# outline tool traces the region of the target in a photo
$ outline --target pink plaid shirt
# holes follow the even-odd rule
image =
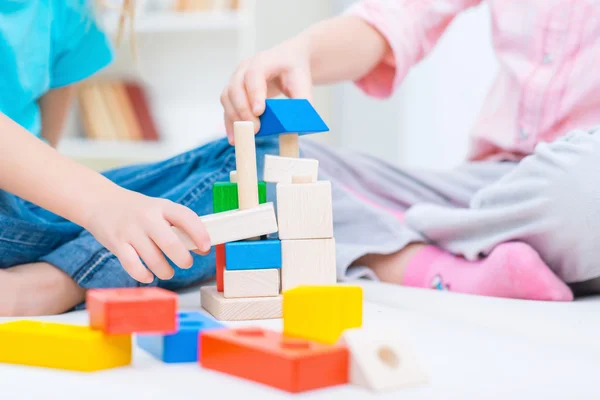
[[[550,142],[573,128],[587,129],[600,124],[600,0],[488,0],[491,9],[493,44],[499,63],[499,71],[473,131],[473,144],[470,158],[474,160],[494,158],[517,159],[532,152],[536,144],[542,141]],[[364,0],[351,7],[347,12],[365,20],[381,32],[388,41],[392,51],[379,65],[356,83],[368,94],[382,98],[388,96],[402,81],[411,67],[428,54],[454,17],[462,11],[479,4],[482,0]]]

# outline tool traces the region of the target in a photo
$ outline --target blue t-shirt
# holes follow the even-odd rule
[[[90,76],[110,63],[113,58],[109,39],[99,28],[94,19],[91,3],[86,0],[0,0],[0,111],[37,136],[41,135],[41,117],[38,105],[38,99],[49,90],[74,83]]]

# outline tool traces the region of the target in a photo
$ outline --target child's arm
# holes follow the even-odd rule
[[[185,231],[202,252],[210,250],[210,240],[199,217],[190,209],[167,200],[149,197],[121,188],[101,175],[59,154],[52,148],[36,138],[0,112],[0,188],[41,206],[80,225],[92,233],[97,240],[116,255],[123,266],[132,277],[144,283],[151,283],[154,275],[140,262],[140,256],[151,271],[163,280],[171,278],[174,272],[163,255],[161,249],[180,268],[190,268],[193,261],[189,252],[171,229],[171,224]]]
[[[39,101],[42,119],[42,135],[54,148],[58,144],[70,105],[74,90],[74,86],[70,85],[61,88],[53,89],[43,95]]]

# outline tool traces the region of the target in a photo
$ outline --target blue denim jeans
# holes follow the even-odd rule
[[[121,266],[117,258],[100,244],[90,233],[79,226],[41,208],[5,192],[0,191],[0,268],[9,268],[16,265],[40,261],[48,262],[65,272],[79,285],[84,288],[133,287],[142,285],[129,276]],[[150,196],[166,198],[190,208],[199,215],[212,214],[212,186],[215,181],[229,181],[229,172],[235,168],[235,155],[233,147],[224,140],[219,140],[162,162],[125,167],[105,172],[105,176],[122,187]],[[175,268],[175,276],[169,281],[155,280],[151,285],[176,290],[215,276],[215,258],[214,250],[206,257],[193,254],[194,262],[192,268],[185,270]],[[257,139],[258,176],[262,176],[264,154],[277,152],[276,139]]]

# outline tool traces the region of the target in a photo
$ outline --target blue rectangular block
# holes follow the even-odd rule
[[[281,254],[281,241],[276,239],[274,240],[245,241],[225,243],[225,248],[226,270],[232,270],[267,269],[281,268],[282,259]]]
[[[265,136],[292,133],[304,134],[329,131],[328,127],[307,99],[267,99],[264,113],[259,117],[260,123],[260,129],[256,136]]]
[[[198,361],[199,349],[199,335],[201,331],[212,329],[225,328],[215,320],[198,312],[180,312],[178,315],[178,331],[173,334],[164,335],[158,334],[141,334],[137,336],[137,345],[155,357],[166,363],[182,363]]]

